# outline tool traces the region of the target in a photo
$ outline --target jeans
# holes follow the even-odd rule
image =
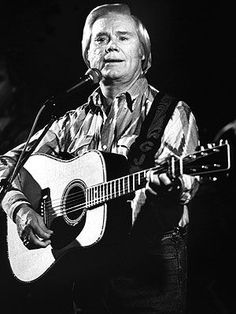
[[[116,275],[112,277],[106,287],[90,283],[87,291],[83,289],[83,293],[89,295],[88,302],[84,303],[86,310],[82,310],[77,313],[90,313],[135,314],[153,313],[158,314],[185,314],[186,298],[187,270],[187,261],[186,232],[181,229],[176,229],[163,235],[161,239],[153,241],[144,247],[132,246],[128,245],[126,252],[117,263],[117,271]]]

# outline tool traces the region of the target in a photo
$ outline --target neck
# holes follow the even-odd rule
[[[135,79],[130,82],[123,82],[112,80],[108,80],[106,79],[101,81],[100,84],[101,91],[103,96],[104,96],[106,104],[106,106],[110,106],[115,98],[119,95],[128,91],[132,85],[136,82],[138,78],[136,77]]]
[[[123,92],[128,90],[129,86],[128,84],[122,84],[112,81],[114,82],[108,82],[110,83],[105,82],[101,82],[100,86],[103,96],[107,99],[111,99],[109,100],[113,101],[115,97]]]
[[[103,103],[104,109],[107,115],[109,113],[110,109],[111,106],[115,98],[122,93],[128,90],[129,86],[118,84],[113,84],[113,83],[108,85],[101,83],[100,86],[104,100]]]

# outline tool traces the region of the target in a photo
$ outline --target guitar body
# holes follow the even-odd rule
[[[16,224],[8,217],[8,253],[11,267],[14,274],[19,280],[26,282],[34,281],[43,275],[61,258],[65,256],[70,250],[97,245],[104,245],[110,243],[116,243],[123,240],[129,233],[131,226],[131,210],[126,197],[121,197],[98,205],[89,203],[89,209],[87,208],[88,200],[87,189],[123,175],[127,174],[127,163],[125,157],[115,154],[107,154],[93,150],[79,157],[68,160],[62,160],[49,156],[38,154],[31,156],[25,165],[22,171],[23,183],[23,189],[35,210],[42,215],[47,226],[55,232],[52,238],[52,245],[45,248],[29,250],[23,244],[17,232]],[[74,195],[80,195],[75,200]],[[92,190],[93,194],[98,192]]]

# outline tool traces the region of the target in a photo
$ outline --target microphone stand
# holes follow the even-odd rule
[[[44,102],[42,106],[40,108],[37,114],[32,127],[23,148],[20,155],[19,156],[15,165],[12,170],[8,173],[7,177],[1,180],[0,185],[0,203],[8,191],[11,187],[12,183],[21,169],[32,154],[47,132],[53,123],[57,118],[55,115],[51,114],[51,117],[49,121],[44,128],[42,132],[33,145],[27,151],[27,147],[30,140],[34,132],[39,118],[41,114],[44,110],[46,107],[47,109],[50,104],[50,106],[55,107],[55,98],[56,97],[52,96]]]

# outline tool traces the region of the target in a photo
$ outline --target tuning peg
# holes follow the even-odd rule
[[[219,144],[220,145],[228,144],[228,140],[226,139],[220,139]]]
[[[207,145],[207,149],[208,147],[210,149],[215,147],[215,143],[208,143]]]

